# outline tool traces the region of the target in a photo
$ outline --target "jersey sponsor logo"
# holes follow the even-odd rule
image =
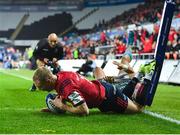
[[[71,93],[68,97],[68,99],[74,104],[72,105],[76,105],[84,101],[83,99],[78,92],[75,91]]]

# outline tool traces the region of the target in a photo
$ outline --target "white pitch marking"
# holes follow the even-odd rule
[[[143,111],[144,113],[157,118],[165,120],[170,122],[175,123],[179,125],[180,125],[180,121],[166,116],[158,113],[153,112],[145,110]]]
[[[30,81],[31,81],[33,80],[29,78],[21,75],[18,75],[14,73],[9,73],[3,70],[0,70],[0,72],[4,73],[5,74],[9,75],[20,78]]]
[[[154,117],[168,121],[172,123],[176,123],[176,124],[180,125],[180,121],[166,116],[161,114],[149,111],[145,110],[142,112],[144,113]],[[32,81],[32,79],[30,79],[30,78],[15,74],[11,73],[3,72],[3,73],[17,77],[27,80]],[[0,110],[2,110],[1,107]],[[22,110],[24,109],[19,109]]]
[[[42,109],[32,108],[17,108],[13,109],[8,107],[3,107],[5,108],[0,108],[1,111],[6,110],[11,110],[24,111],[35,111],[43,109],[41,108]]]

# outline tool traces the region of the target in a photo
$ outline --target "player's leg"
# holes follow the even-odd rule
[[[130,100],[125,94],[124,95],[120,89],[115,89],[117,88],[113,85],[109,83],[102,81],[101,80],[101,84],[105,87],[106,96],[106,100],[104,100],[100,106],[98,108],[103,112],[107,112],[112,111],[118,113],[136,113],[141,111],[142,107],[139,105],[132,102],[132,100]]]
[[[142,111],[144,107],[143,105],[138,104],[126,96],[121,90],[117,89],[114,91],[116,91],[115,98],[114,97],[114,102],[112,103],[112,107],[115,112],[124,113],[137,113]]]
[[[132,59],[132,53],[128,50],[127,50],[122,57],[120,62],[115,61],[112,63],[118,66],[118,69],[122,70],[123,69],[129,73],[131,74],[134,73],[133,68],[129,66],[129,62],[130,63]],[[98,67],[96,67],[93,72],[94,77],[97,79],[103,79],[107,77],[108,78],[106,79],[111,81],[109,82],[113,82],[110,80],[112,80],[116,79],[111,76],[108,77],[106,76],[102,68]],[[129,70],[128,68],[129,67]]]
[[[102,68],[98,67],[96,67],[93,72],[93,74],[94,78],[99,79],[97,80],[105,78],[106,76]]]
[[[112,104],[113,111],[120,113],[136,113],[141,112],[141,111],[143,108],[144,107],[137,104],[130,99],[124,94],[120,91],[118,90],[117,90],[115,95],[114,102]]]
[[[152,63],[151,61],[149,68],[149,72],[146,73],[144,77],[142,82],[138,83],[135,88],[134,92],[132,96],[132,99],[137,103],[143,106],[145,105],[147,98],[148,90],[150,86],[151,88],[151,81],[155,68],[156,63],[154,60]]]
[[[128,98],[132,99],[132,96],[135,90],[136,85],[137,85],[142,78],[143,76],[144,78],[145,74],[151,74],[149,73],[155,69],[155,61],[153,60],[154,61],[150,61],[150,62],[140,66],[140,68],[138,72],[128,83],[124,84],[122,92],[123,93],[127,96],[128,96]],[[121,89],[121,88],[123,84],[121,83],[119,84],[115,84],[115,85],[117,89]]]
[[[96,67],[93,71],[93,75],[95,79],[99,80],[103,80],[109,83],[114,83],[116,79],[119,79],[117,77],[113,76],[106,76],[102,68],[98,67]]]
[[[128,99],[128,103],[127,107],[125,111],[125,113],[129,113],[127,114],[132,113],[136,113],[141,112],[144,108],[144,106],[139,105],[132,101],[133,100]]]
[[[147,79],[144,79],[143,82],[138,83],[135,88],[134,92],[132,96],[133,101],[140,105],[144,106],[145,104],[147,99],[148,89],[151,85],[151,81]]]
[[[139,80],[135,77],[129,81],[127,85],[123,88],[122,93],[126,95],[129,99],[131,99],[134,92],[134,90],[136,86],[139,81]],[[118,85],[119,85],[119,84],[118,83]],[[121,85],[121,84],[120,83],[120,85]]]

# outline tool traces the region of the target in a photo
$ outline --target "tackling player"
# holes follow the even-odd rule
[[[121,83],[117,84],[111,84],[105,81],[101,80],[96,80],[90,81],[85,78],[79,74],[74,72],[70,72],[60,71],[57,75],[53,75],[49,70],[44,67],[39,67],[35,72],[33,78],[34,83],[38,88],[42,90],[49,91],[55,89],[58,95],[52,102],[55,106],[63,110],[76,114],[89,115],[89,108],[97,108],[103,112],[111,112],[109,111],[120,113],[133,113],[140,112],[145,104],[146,99],[147,89],[149,86],[153,71],[155,67],[155,63],[154,61],[141,67],[138,74],[130,81],[125,85],[121,85]],[[140,74],[144,74],[143,83],[139,83],[141,79]],[[68,104],[64,102],[68,102],[72,103],[72,106]]]
[[[120,61],[119,62],[115,61],[113,61],[113,64],[118,66],[119,72],[118,76],[106,76],[102,68],[98,67],[95,68],[93,72],[93,76],[97,79],[102,79],[110,83],[114,83],[124,81],[122,80],[126,80],[130,79],[129,80],[133,78],[135,73],[133,69],[130,65],[130,63],[132,59],[132,55],[131,51],[127,50],[126,51],[123,55]]]

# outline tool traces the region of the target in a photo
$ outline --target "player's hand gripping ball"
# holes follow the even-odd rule
[[[49,110],[54,113],[64,113],[67,111],[62,110],[54,105],[52,101],[53,100],[55,99],[57,95],[55,94],[51,94],[51,93],[47,95],[46,98],[46,104]]]

